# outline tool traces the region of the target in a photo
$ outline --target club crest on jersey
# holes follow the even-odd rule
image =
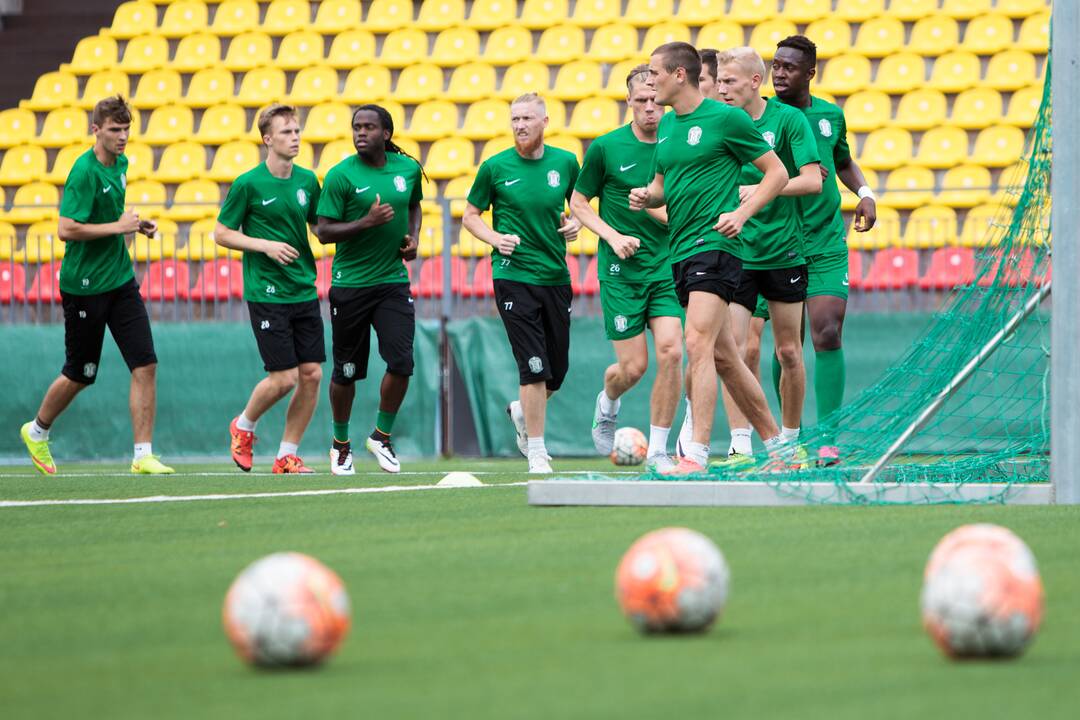
[[[122,174],[120,177],[120,183],[122,188],[126,191],[126,187],[127,183],[126,174]]]
[[[700,143],[702,136],[702,129],[698,126],[694,126],[689,129],[687,140],[687,144],[694,147]]]
[[[614,317],[614,324],[616,331],[621,333],[626,331],[628,327],[628,320],[625,316],[620,314]]]
[[[775,147],[775,134],[771,131],[767,131],[762,134],[764,139],[771,147]]]
[[[550,187],[556,188],[560,186],[561,181],[561,177],[559,172],[555,170],[550,170],[547,175],[547,180]]]
[[[393,180],[394,186],[397,191],[402,193],[406,191],[406,181],[404,177],[400,175],[396,175]]]
[[[832,133],[832,125],[828,119],[824,118],[820,119],[818,124],[820,133],[823,137],[831,137]]]
[[[308,197],[304,189],[297,189],[296,195],[298,203],[302,207],[306,207],[308,201]]]
[[[342,368],[343,375],[347,378],[351,378],[355,375],[356,369],[355,363],[345,363]]]

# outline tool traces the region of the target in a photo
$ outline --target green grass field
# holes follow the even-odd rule
[[[1064,507],[657,509],[530,508],[523,487],[488,488],[140,504],[0,508],[0,716],[7,718],[750,718],[1075,718],[1080,652],[1080,580],[1075,549],[1080,538],[1080,508]],[[1020,661],[951,663],[941,657],[919,626],[918,599],[923,563],[936,540],[956,525],[976,521],[1000,522],[1020,534],[1037,554],[1048,597],[1042,634]],[[226,588],[241,568],[266,553],[292,549],[319,557],[344,579],[353,603],[353,629],[339,653],[317,671],[271,672],[252,671],[236,659],[221,630],[220,609]],[[674,523],[695,528],[716,540],[732,566],[732,595],[722,620],[706,636],[640,638],[619,613],[612,594],[614,568],[629,543],[648,530]],[[0,500],[113,498],[433,484],[448,469],[480,470],[491,485],[523,481],[522,460],[407,463],[404,469],[432,474],[291,477],[245,476],[227,465],[187,466],[175,478],[131,478],[118,466],[66,465],[67,477],[45,478],[23,469],[0,468]],[[556,469],[601,469],[604,462],[561,460]]]

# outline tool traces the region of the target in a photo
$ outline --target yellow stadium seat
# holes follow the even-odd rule
[[[618,21],[621,12],[621,2],[617,0],[576,0],[575,8],[569,22],[575,25],[582,27],[594,28],[609,23]]]
[[[546,65],[533,61],[528,61],[515,64],[506,69],[501,86],[498,93],[498,97],[511,101],[524,94],[530,92],[546,93],[549,89],[549,70]]]
[[[738,23],[725,19],[721,19],[705,24],[698,32],[697,41],[698,47],[720,49],[744,45],[744,30]],[[644,48],[644,53],[650,53],[654,48]],[[719,0],[710,0],[715,3]]]
[[[590,98],[577,103],[571,115],[569,126],[566,131],[571,135],[578,137],[594,138],[618,127],[620,123],[620,114],[618,105],[614,100],[607,98]]]
[[[418,255],[423,258],[442,256],[444,242],[442,218],[441,214],[435,213],[427,213],[422,216],[420,235],[418,239]]]
[[[456,133],[458,126],[458,114],[457,107],[454,103],[444,100],[431,100],[420,104],[414,110],[408,128],[399,130],[402,135],[418,141],[432,141],[451,136]]]
[[[126,73],[139,74],[155,69],[164,67],[169,64],[169,47],[167,39],[159,35],[143,35],[131,39],[127,43],[118,67]]]
[[[881,59],[873,86],[876,89],[893,94],[901,94],[910,92],[922,87],[925,83],[926,74],[925,61],[921,56],[912,53],[900,52]]]
[[[314,149],[313,145],[305,140],[301,140],[299,151],[293,162],[298,166],[310,169],[314,167]]]
[[[1023,154],[1025,137],[1023,131],[1013,126],[998,125],[981,130],[976,138],[971,158],[971,162],[989,167],[1005,167],[1019,160]]]
[[[460,218],[463,214],[465,202],[474,180],[472,176],[467,175],[454,178],[449,180],[443,190],[442,197],[450,200],[451,217]],[[507,136],[506,140],[509,144],[504,149],[513,145],[513,142]],[[481,162],[489,156],[482,158]]]
[[[732,0],[731,5],[727,13],[727,17],[732,20],[744,24],[753,24],[775,18],[779,13],[777,0]]]
[[[21,185],[41,179],[45,176],[46,168],[46,154],[44,148],[34,145],[19,145],[6,150],[0,163],[0,185]]]
[[[496,96],[496,74],[494,68],[486,63],[475,62],[457,67],[451,77],[448,88],[444,94],[447,99],[457,102],[472,102]]]
[[[190,80],[187,93],[184,99],[184,103],[192,107],[205,107],[232,102],[234,98],[234,78],[231,72],[218,66],[201,70],[195,73]]]
[[[864,22],[868,20],[885,14],[885,0],[838,0],[833,16],[848,22]],[[892,5],[897,5],[899,0],[892,0]]]
[[[12,258],[16,241],[16,233],[13,225],[6,222],[0,221],[0,261],[6,261]],[[0,206],[4,201],[4,190],[0,186]]]
[[[179,102],[181,95],[182,81],[179,73],[169,69],[160,69],[146,73],[140,78],[132,99],[132,104],[141,109],[154,108]]]
[[[787,37],[797,34],[797,29],[794,23],[783,18],[777,18],[757,24],[752,30],[749,45],[759,52],[765,60],[770,60],[775,53],[777,43]]]
[[[959,26],[956,20],[944,15],[928,15],[915,22],[906,49],[911,52],[926,56],[937,56],[956,50],[959,45]]]
[[[629,0],[626,11],[623,15],[612,22],[628,23],[636,27],[649,27],[662,18],[674,18],[675,16],[673,0]],[[704,23],[693,23],[699,26]]]
[[[432,143],[425,160],[425,169],[430,177],[436,179],[445,179],[473,172],[474,147],[472,141],[459,137],[441,139]]]
[[[31,99],[20,101],[19,107],[30,110],[39,111],[45,111],[61,107],[77,104],[78,81],[72,73],[49,72],[40,75],[36,81]]]
[[[995,11],[1006,15],[1013,18],[1024,18],[1044,11],[1047,7],[1047,0],[997,0],[995,6]]]
[[[338,75],[334,68],[316,65],[303,68],[296,74],[289,96],[290,103],[301,106],[309,106],[328,101],[338,95]]]
[[[886,127],[869,133],[864,142],[859,157],[859,164],[877,170],[890,170],[911,162],[913,141],[909,132],[900,128]]]
[[[250,32],[234,37],[230,42],[224,63],[224,67],[231,71],[247,71],[260,67],[268,65],[272,62],[272,48],[273,42],[269,35],[259,32]]]
[[[154,152],[149,144],[129,141],[125,151],[125,156],[128,161],[127,177],[129,181],[144,179],[150,177],[153,172],[154,164]],[[61,160],[66,153],[70,152],[70,161],[73,162],[83,152],[88,148],[84,145],[75,145],[63,149],[57,159],[54,169],[55,173],[61,164]],[[67,170],[64,170],[64,174],[57,179],[49,178],[52,182],[63,183],[66,178]]]
[[[535,30],[548,28],[566,22],[569,16],[568,0],[525,0],[518,24],[522,27]]]
[[[726,0],[681,0],[679,4],[679,11],[678,16],[679,20],[691,26],[702,27],[715,22],[726,21]],[[698,45],[702,47],[708,47],[699,38]],[[722,45],[718,47],[730,47],[727,45]]]
[[[588,53],[588,58],[593,61],[613,63],[638,55],[638,36],[636,28],[626,23],[613,23],[599,28],[594,32]]]
[[[215,241],[213,235],[216,225],[216,218],[206,218],[192,223],[188,232],[187,242],[181,247],[176,250],[175,255],[178,260],[201,261],[213,260],[219,257],[229,257],[231,253],[228,249],[218,245]]]
[[[814,42],[817,47],[817,55],[819,59],[827,59],[848,52],[851,47],[851,29],[849,24],[845,21],[834,18],[824,18],[813,22],[806,28],[805,35]]]
[[[1000,235],[1000,231],[993,231],[1000,209],[998,204],[983,204],[972,208],[967,212],[959,239],[959,245],[966,247],[984,247],[990,244],[991,240]]]
[[[585,46],[584,31],[579,27],[568,25],[561,25],[549,28],[542,33],[534,56],[536,60],[554,65],[558,65],[573,61],[585,55]]]
[[[1023,128],[1031,127],[1034,123],[1043,97],[1043,87],[1037,85],[1018,90],[1012,96],[1009,102],[1007,112],[1003,122],[1012,125]],[[0,140],[0,146],[2,146],[2,140]]]
[[[961,49],[981,55],[993,54],[1007,48],[1012,45],[1013,33],[1013,24],[1011,19],[1001,14],[989,14],[979,16],[971,20],[967,25]]]
[[[826,63],[817,85],[820,90],[840,95],[847,95],[870,86],[871,68],[870,60],[861,55],[847,54],[833,58]]]
[[[399,76],[394,92],[394,99],[399,102],[414,104],[435,98],[442,93],[444,85],[443,71],[439,67],[429,64],[413,64],[404,69]]]
[[[946,121],[947,101],[944,94],[937,90],[921,89],[906,94],[901,97],[894,120],[894,125],[910,130],[926,130],[942,124]]]
[[[91,75],[87,81],[82,96],[77,103],[71,103],[87,109],[93,108],[101,99],[119,94],[128,97],[130,93],[130,83],[127,75],[118,70],[106,70]],[[170,72],[158,70],[153,72]],[[144,73],[143,78],[149,76]]]
[[[832,0],[785,0],[783,11],[783,16],[796,23],[805,24],[824,18],[830,15],[832,11]]]
[[[850,250],[865,251],[871,251],[898,246],[901,238],[900,228],[901,224],[899,212],[880,201],[877,205],[877,220],[873,228],[866,232],[849,232],[847,242]]]
[[[265,67],[248,71],[244,76],[235,100],[241,105],[249,107],[260,107],[276,101],[282,101],[286,95],[286,78],[282,69]]]
[[[855,43],[854,52],[873,58],[884,57],[900,51],[903,47],[905,34],[903,23],[895,18],[889,17],[873,18],[862,24],[857,34]]]
[[[330,142],[323,146],[318,163],[316,167],[316,173],[320,180],[324,179],[328,170],[346,158],[356,154],[355,148],[351,140],[345,140],[343,139]]]
[[[490,31],[500,27],[511,25],[516,22],[517,8],[516,0],[475,0],[472,4],[465,26],[478,30]]]
[[[245,137],[246,115],[244,109],[238,105],[230,104],[220,104],[208,108],[203,114],[200,122],[198,131],[194,139],[203,144],[218,145]]]
[[[155,109],[150,116],[146,131],[140,135],[139,140],[152,145],[166,145],[178,140],[191,137],[194,131],[194,120],[192,111],[188,107],[176,105],[168,105]]]
[[[579,164],[581,163],[584,154],[583,145],[580,139],[571,135],[565,134],[555,134],[545,138],[545,143],[550,146],[559,148],[570,152],[575,155]],[[616,121],[618,119],[616,113]]]
[[[950,120],[951,124],[967,129],[982,129],[1000,121],[1002,110],[1002,97],[996,90],[985,88],[973,88],[958,94],[954,102]]]
[[[917,208],[910,213],[901,243],[903,247],[918,249],[928,249],[944,247],[948,245],[955,245],[957,240],[957,220],[955,211],[951,208],[938,205],[930,205]]]
[[[114,67],[118,61],[118,47],[115,39],[104,34],[82,38],[77,44],[70,63],[61,64],[59,70],[63,72],[68,72],[78,75],[86,75]]]
[[[407,28],[393,31],[385,38],[379,58],[380,64],[393,68],[404,68],[417,62],[418,58],[426,58],[428,46],[427,34],[423,31],[415,28]]]
[[[7,148],[32,142],[35,136],[36,124],[36,117],[32,111],[20,107],[0,111],[0,148]]]
[[[991,11],[991,0],[943,0],[942,7],[942,12],[955,18],[963,20],[968,20]]]
[[[487,244],[475,237],[465,229],[463,224],[459,230],[458,241],[452,246],[451,252],[454,256],[483,258],[491,253],[491,246]],[[483,213],[481,217],[489,227],[493,224],[490,210]]]
[[[428,31],[438,31],[465,24],[465,5],[464,0],[423,0],[415,26]]]
[[[219,65],[221,61],[221,42],[218,36],[207,33],[194,33],[180,39],[175,56],[169,65],[172,69],[182,72],[194,72]]]
[[[261,23],[263,30],[269,34],[279,36],[307,28],[311,23],[310,11],[311,7],[308,0],[272,0],[267,8],[266,14]]]
[[[1038,81],[1036,73],[1036,62],[1034,57],[1031,53],[1021,50],[1009,50],[995,54],[989,59],[984,86],[1000,90],[1013,91],[1034,84]]]
[[[429,58],[431,62],[443,66],[456,66],[477,60],[480,53],[480,40],[478,32],[470,28],[452,28],[440,32],[436,38],[434,46]]]
[[[915,21],[937,12],[941,0],[890,0],[889,7],[887,13],[903,21]],[[875,15],[885,14],[885,8],[881,7],[882,12],[875,13]],[[878,5],[885,5],[879,1]]]
[[[154,217],[164,211],[165,207],[167,194],[165,186],[160,182],[153,180],[139,180],[128,183],[126,190],[126,205],[141,214],[146,213]]]
[[[324,46],[322,36],[312,31],[298,31],[283,37],[273,64],[277,67],[287,70],[297,70],[322,63],[324,59]]]
[[[884,191],[881,200],[883,204],[894,208],[907,209],[918,207],[932,202],[935,181],[934,172],[928,168],[913,166],[908,166],[891,171],[886,179]]]
[[[174,258],[176,250],[175,245],[178,234],[178,227],[174,221],[160,216],[156,218],[158,228],[153,238],[148,238],[141,234],[136,234],[133,243],[128,249],[129,255],[134,261],[142,263]]]
[[[41,133],[37,137],[35,143],[44,147],[61,147],[69,144],[90,142],[88,138],[89,132],[89,120],[87,114],[84,110],[76,108],[59,108],[49,112],[45,119]]]
[[[856,132],[867,132],[889,124],[891,117],[891,99],[887,94],[876,90],[866,90],[855,93],[848,98],[844,106],[844,113],[848,130]]]
[[[341,32],[360,27],[362,16],[361,4],[359,0],[324,0],[319,3],[317,14],[311,29],[324,35],[336,35]]]
[[[171,206],[162,214],[165,218],[181,222],[191,222],[205,218],[216,217],[221,201],[221,197],[218,183],[210,180],[191,180],[181,183],[176,189]]]
[[[362,24],[363,28],[371,32],[386,33],[394,30],[411,26],[414,20],[414,8],[412,0],[373,0],[369,7],[367,16]]]
[[[648,29],[642,44],[643,52],[651,53],[657,47],[670,42],[690,42],[691,34],[689,28],[679,22],[662,22],[654,25]]]
[[[936,198],[937,203],[951,207],[973,207],[989,200],[991,196],[991,174],[987,168],[976,165],[959,165],[946,171],[941,184],[941,189]]]
[[[554,87],[551,94],[555,97],[562,100],[579,100],[599,94],[602,88],[602,72],[600,66],[596,63],[588,61],[575,61],[564,65],[558,71]]]
[[[980,68],[979,58],[974,54],[962,51],[954,51],[941,56],[935,62],[928,86],[946,92],[959,92],[979,84]]]
[[[12,259],[17,263],[44,263],[62,259],[65,253],[65,243],[59,239],[57,223],[51,220],[35,222],[27,229],[23,248],[15,252]]]
[[[206,31],[208,24],[208,9],[206,4],[200,0],[178,0],[167,5],[162,21],[158,29],[158,33],[167,38],[179,38],[192,33]]]
[[[644,61],[637,59],[631,59],[619,63],[612,67],[609,73],[608,81],[601,95],[620,100],[625,100],[628,90],[626,80],[630,73],[639,65]]]
[[[337,69],[350,69],[375,61],[375,39],[371,32],[364,30],[350,30],[338,34],[332,42],[329,54],[325,63]]]
[[[161,156],[157,170],[152,176],[156,179],[163,182],[179,183],[189,180],[203,177],[206,169],[206,157],[205,150],[201,144],[188,141],[182,141],[166,147]]]
[[[12,208],[6,213],[0,212],[7,222],[19,224],[29,224],[46,220],[55,221],[58,216],[59,198],[58,188],[51,183],[37,182],[32,182],[19,187],[15,192],[12,203]],[[0,198],[0,209],[3,205],[2,198]]]
[[[968,136],[964,130],[953,126],[934,127],[922,135],[914,162],[929,168],[942,169],[956,166],[964,162],[968,153]]]
[[[212,165],[205,177],[220,182],[232,182],[236,177],[258,165],[260,161],[260,153],[257,145],[248,141],[240,140],[228,143],[219,147],[215,154]]]
[[[226,36],[233,36],[255,30],[259,24],[259,8],[255,0],[225,0],[218,7],[209,30],[219,35]]]
[[[494,65],[511,65],[528,59],[532,53],[532,36],[528,29],[515,25],[496,29],[489,37],[483,54],[482,59]]]
[[[567,126],[567,114],[565,104],[560,100],[548,97],[545,102],[549,121],[546,134],[551,135],[563,132]]]
[[[135,0],[128,2],[123,2],[117,8],[110,27],[105,31],[111,36],[120,39],[130,39],[137,36],[155,32],[157,27],[157,10],[152,3],[141,0]]]
[[[1025,50],[1030,52],[1045,53],[1049,46],[1049,35],[1050,13],[1044,12],[1026,18],[1021,25],[1016,45],[1017,49]]]
[[[305,139],[314,142],[324,142],[351,137],[351,126],[352,112],[348,105],[340,102],[325,102],[310,109],[302,129],[302,134]]]
[[[488,99],[473,103],[468,107],[460,134],[474,140],[488,140],[506,132],[510,125],[510,114],[509,105],[506,101],[494,99]]]
[[[340,99],[344,102],[356,105],[368,102],[376,102],[391,97],[391,74],[389,69],[378,65],[362,65],[355,68],[349,72]]]
[[[378,104],[385,109],[390,115],[395,129],[405,127],[405,110],[402,104],[393,100],[384,100]],[[398,145],[416,158],[420,158],[419,145],[413,141],[407,138],[400,138],[400,143],[397,137],[393,138]],[[350,138],[351,136],[351,117],[350,119]]]

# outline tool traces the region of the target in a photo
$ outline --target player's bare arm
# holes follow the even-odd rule
[[[214,236],[215,242],[222,247],[235,250],[263,253],[280,264],[287,265],[299,258],[299,251],[291,245],[283,242],[251,237],[244,234],[240,231],[229,228],[219,222],[215,226]]]
[[[355,221],[342,221],[318,215],[318,231],[317,236],[322,244],[338,243],[347,240],[365,230],[390,222],[394,217],[393,207],[388,203],[382,203],[380,195],[376,194],[376,200],[365,215]]]
[[[409,206],[408,221],[408,234],[404,237],[401,252],[402,259],[406,261],[411,261],[416,259],[422,221],[422,214],[420,205],[417,203]]]
[[[820,163],[810,163],[801,167],[798,176],[789,179],[784,188],[780,191],[779,196],[798,196],[819,194],[823,186],[823,181]],[[758,185],[740,185],[740,202],[744,203],[756,190]]]
[[[483,219],[480,209],[468,202],[463,213],[463,225],[469,232],[482,241],[492,246],[502,255],[509,256],[520,243],[520,239],[517,235],[499,233],[492,229]]]
[[[848,189],[859,195],[860,200],[855,209],[854,216],[855,220],[854,225],[856,231],[865,232],[871,229],[876,222],[876,201],[867,183],[864,175],[856,162],[852,159],[844,168],[838,167],[837,172],[838,177]]]
[[[775,152],[770,150],[751,162],[762,173],[763,177],[755,192],[742,204],[736,210],[720,215],[714,229],[729,237],[737,237],[746,221],[774,199],[788,182],[787,170]]]
[[[576,218],[586,227],[591,230],[599,237],[609,244],[618,257],[624,260],[634,255],[640,246],[640,239],[619,233],[600,217],[590,204],[590,198],[575,190],[572,195],[570,203],[571,210]]]
[[[139,232],[152,236],[158,227],[154,221],[142,221],[136,212],[128,210],[124,212],[117,221],[110,223],[93,224],[89,223],[81,223],[69,218],[60,216],[58,226],[58,235],[63,242],[71,242],[90,241],[105,237],[121,234],[129,236]]]
[[[664,175],[657,173],[648,186],[641,188],[635,188],[630,191],[629,196],[629,205],[631,210],[645,210],[651,208],[658,208],[666,205],[664,190]]]

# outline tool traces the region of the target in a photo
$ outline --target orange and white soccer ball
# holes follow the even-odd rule
[[[616,573],[616,597],[624,614],[641,632],[696,632],[706,630],[721,613],[727,600],[730,577],[728,566],[721,552],[708,537],[687,528],[673,527],[653,531],[638,539],[623,556]]]
[[[630,427],[622,427],[615,432],[610,460],[617,466],[633,466],[642,464],[646,459],[648,448],[648,442],[645,436],[640,430]]]
[[[986,657],[1012,657],[1022,653],[1040,626],[1043,612],[1044,593],[1034,555],[1023,541],[1008,529],[992,524],[973,524],[959,527],[943,537],[932,552],[925,570],[921,601],[923,624],[943,653],[955,658]]]
[[[223,608],[223,618],[226,634],[239,655],[246,661],[259,666],[302,666],[320,663],[338,647],[350,628],[350,602],[342,581],[334,572],[312,557],[297,552],[284,552],[265,556],[245,568],[230,586]]]

